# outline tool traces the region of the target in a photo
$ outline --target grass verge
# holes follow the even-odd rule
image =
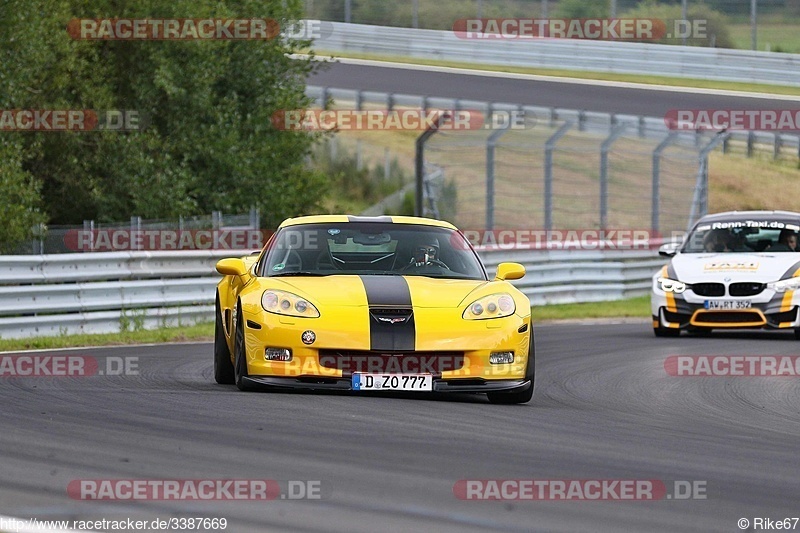
[[[0,339],[0,351],[10,351],[36,349],[53,349],[75,347],[121,345],[198,341],[213,341],[214,324],[210,322],[190,326],[160,329],[156,330],[145,330],[105,334],[83,334],[23,339]]]
[[[607,81],[661,85],[667,86],[724,90],[733,91],[800,96],[800,87],[796,87],[753,83],[717,81],[711,80],[648,75],[620,74],[606,72],[582,71],[563,69],[549,69],[464,63],[460,62],[431,60],[401,56],[355,53],[329,52],[322,50],[315,50],[316,56],[322,58],[329,56],[340,58],[360,59],[432,66],[459,68],[497,72]]]
[[[566,304],[555,304],[543,306],[536,306],[532,308],[533,323],[550,320],[594,318],[617,318],[628,317],[645,318],[650,317],[650,296],[644,296],[616,301]]]

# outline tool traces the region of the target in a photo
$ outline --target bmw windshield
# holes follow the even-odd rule
[[[775,253],[794,252],[798,251],[798,234],[800,227],[797,220],[765,219],[740,219],[725,221],[716,221],[705,224],[699,224],[689,235],[681,250],[684,253],[723,253],[736,252],[743,253],[754,252]]]

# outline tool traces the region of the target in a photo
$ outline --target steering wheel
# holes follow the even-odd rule
[[[431,259],[426,263],[418,266],[414,261],[405,266],[402,270],[403,271],[413,268],[423,268],[430,265],[434,265],[439,266],[448,270],[453,270],[440,260],[436,259]]]

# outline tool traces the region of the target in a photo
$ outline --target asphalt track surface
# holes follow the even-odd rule
[[[796,378],[681,378],[668,376],[663,365],[670,354],[795,355],[800,345],[791,335],[753,332],[715,334],[710,337],[654,338],[648,322],[609,325],[544,325],[536,327],[537,369],[534,402],[515,406],[490,405],[483,396],[366,396],[353,393],[246,393],[213,383],[211,344],[194,344],[86,349],[50,353],[91,355],[104,369],[108,358],[138,358],[138,375],[75,377],[0,377],[0,514],[21,518],[110,519],[200,516],[228,518],[228,531],[665,531],[738,531],[737,519],[797,517],[800,513],[800,381]],[[84,501],[69,498],[65,489],[72,479],[228,479],[319,480],[323,498],[304,501]],[[670,490],[674,480],[706,481],[708,499],[643,501],[465,501],[454,497],[453,484],[464,479],[662,479]]]
[[[358,62],[332,62],[309,77],[307,82],[312,85],[438,97],[456,98],[507,103],[659,117],[674,109],[800,109],[800,97],[759,97],[715,94],[701,90],[656,89],[652,88],[632,87],[627,84],[608,84],[589,80],[577,81],[562,81],[508,77],[490,72],[474,73],[451,71],[422,70],[398,64],[378,67],[376,63],[362,64]]]

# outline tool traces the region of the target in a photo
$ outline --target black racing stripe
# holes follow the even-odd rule
[[[800,260],[793,265],[781,276],[780,280],[792,278],[794,274],[800,267]]]
[[[369,307],[370,321],[370,349],[376,351],[415,351],[415,324],[409,287],[405,279],[400,276],[376,276],[362,275],[360,277],[365,288]],[[380,318],[403,318],[408,317],[403,321],[390,322],[380,320]]]
[[[409,287],[404,277],[400,276],[360,275],[360,277],[365,287],[369,306],[372,307],[399,308],[406,308],[410,309],[412,305]]]
[[[364,223],[373,222],[388,223],[392,223],[392,218],[389,216],[377,216],[373,217],[359,216],[354,216],[348,215],[348,222],[353,223]]]

